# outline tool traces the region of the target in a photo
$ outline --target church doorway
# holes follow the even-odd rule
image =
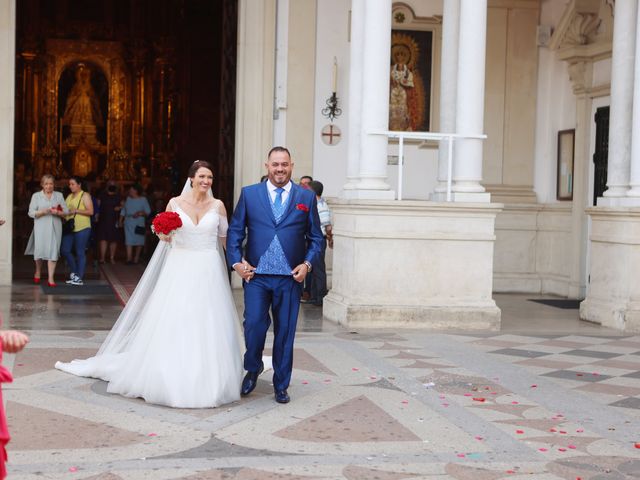
[[[198,158],[214,165],[214,194],[223,200],[230,210],[233,199],[236,59],[238,0],[227,0],[24,0],[16,3],[16,46],[13,257],[21,257],[33,224],[27,213],[31,193],[40,190],[40,178],[47,173],[56,176],[56,189],[62,191],[71,175],[83,177],[90,193],[97,197],[109,182],[114,182],[123,193],[134,183],[142,185],[154,211],[163,208],[168,198],[181,190],[189,165]]]

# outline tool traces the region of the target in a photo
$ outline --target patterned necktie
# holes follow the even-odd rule
[[[276,193],[276,194],[274,202],[274,208],[276,215],[277,219],[278,218],[282,215],[283,211],[282,194],[284,192],[284,188],[279,187],[275,189]]]

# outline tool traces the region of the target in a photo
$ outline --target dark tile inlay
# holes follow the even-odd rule
[[[598,351],[578,349],[562,352],[563,355],[581,356],[593,358],[607,359],[617,357],[623,354],[618,353]]]
[[[640,409],[640,398],[634,397],[629,397],[624,399],[623,399],[610,404],[612,406],[621,407],[625,408]]]
[[[579,372],[568,370],[558,370],[550,372],[541,375],[543,376],[557,378],[562,379],[575,380],[585,382],[599,382],[611,378],[611,376],[599,374],[600,375],[594,375],[590,373],[586,372]]]
[[[503,349],[495,350],[488,353],[508,355],[529,358],[535,358],[549,355],[549,353],[530,350],[519,349],[513,348],[507,348]]]

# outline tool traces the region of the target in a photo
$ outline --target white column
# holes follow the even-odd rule
[[[362,49],[363,61],[363,79],[362,86],[361,143],[359,169],[359,181],[354,192],[356,198],[379,199],[393,199],[395,195],[387,183],[387,168],[388,140],[386,136],[370,134],[374,131],[386,131],[388,127],[390,63],[389,59],[391,43],[391,0],[365,0],[364,44]]]
[[[363,60],[365,9],[365,0],[352,0],[351,9],[350,56],[349,81],[349,91],[348,112],[349,116],[348,129],[348,135],[347,182],[344,187],[344,191],[355,189],[359,179],[362,116],[362,94],[363,72]]]
[[[444,0],[443,7],[443,16],[441,62],[440,95],[440,131],[444,133],[455,133],[456,99],[459,27],[460,0]],[[439,147],[438,174],[438,183],[434,191],[439,193],[446,192],[449,146],[447,141],[441,141]],[[442,200],[441,195],[434,195],[433,200]]]
[[[16,0],[0,0],[0,65],[4,66],[0,70],[0,132],[0,219],[6,220],[6,224],[0,227],[0,285],[10,285],[12,276],[12,222],[13,191],[14,179],[13,175],[14,153],[14,125],[15,119],[14,110],[15,53],[16,17]]]
[[[611,84],[611,102],[610,113],[607,188],[603,195],[608,198],[598,199],[598,205],[615,205],[619,203],[614,198],[624,197],[628,188],[631,144],[632,103],[634,83],[634,56],[636,38],[635,34],[637,11],[637,0],[617,0],[615,4],[614,17]]]
[[[486,45],[487,0],[460,0],[459,42],[456,109],[456,134],[476,135],[483,134],[484,126],[485,67]],[[480,183],[482,178],[483,140],[477,139],[464,139],[456,142],[454,170],[454,200],[459,201],[489,201],[490,197]]]
[[[640,200],[640,12],[636,12],[636,19],[635,60],[634,79],[633,100],[631,150],[630,165],[630,173],[629,184],[630,188],[627,192],[627,197],[634,197],[635,200]]]

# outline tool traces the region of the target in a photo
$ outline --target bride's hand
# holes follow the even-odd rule
[[[172,239],[173,238],[169,235],[166,235],[161,233],[157,234],[157,235],[160,240],[163,241],[170,243],[171,243]]]

